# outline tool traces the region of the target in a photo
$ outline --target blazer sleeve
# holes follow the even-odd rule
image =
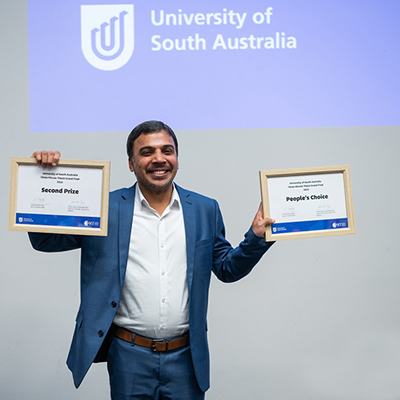
[[[215,211],[215,218],[216,236],[214,245],[213,262],[213,271],[219,280],[226,282],[233,282],[238,280],[250,273],[253,268],[258,262],[267,250],[271,247],[274,242],[265,242],[264,237],[256,236],[251,227],[244,236],[244,240],[234,249],[225,237],[225,229],[222,216],[218,205],[216,202]]]
[[[81,236],[77,235],[55,234],[39,233],[28,233],[29,237],[32,247],[36,250],[44,252],[59,252],[71,250],[76,249],[81,247]]]

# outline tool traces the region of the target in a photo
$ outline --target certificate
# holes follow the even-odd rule
[[[260,178],[264,215],[275,219],[275,223],[267,227],[266,236],[266,241],[284,240],[291,239],[351,234],[355,234],[353,207],[349,166],[336,166],[331,167],[260,171]]]
[[[62,233],[103,236],[107,236],[110,163],[106,161],[61,160],[57,166],[48,169],[44,169],[38,166],[35,158],[12,158],[11,165],[11,180],[9,214],[9,230],[35,232]]]

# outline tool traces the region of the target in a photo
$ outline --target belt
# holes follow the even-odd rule
[[[189,344],[189,333],[173,339],[154,339],[146,338],[142,336],[135,334],[133,342],[134,344],[151,349],[155,352],[163,352],[177,349],[185,346]],[[116,325],[113,325],[113,332],[115,336],[127,342],[132,343],[133,333],[127,330]]]

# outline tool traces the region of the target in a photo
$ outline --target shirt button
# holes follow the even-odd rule
[[[162,275],[164,276],[165,275],[165,271],[162,271]]]
[[[112,301],[111,303],[111,307],[114,308],[116,308],[117,304],[115,301]]]
[[[164,248],[164,244],[161,244],[161,248]]]
[[[103,337],[104,333],[102,330],[99,330],[98,332],[98,336],[101,337]]]
[[[164,297],[162,300],[163,304],[166,300]]]

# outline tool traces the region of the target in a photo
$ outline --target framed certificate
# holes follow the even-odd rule
[[[266,241],[270,241],[327,236],[355,234],[353,206],[349,165],[329,167],[260,171],[260,180],[264,215],[276,219],[275,223],[267,227],[266,236]]]
[[[9,213],[9,230],[36,232],[107,236],[110,166],[110,161],[100,161],[61,160],[57,166],[48,169],[44,169],[38,166],[35,158],[11,158],[11,179]]]

